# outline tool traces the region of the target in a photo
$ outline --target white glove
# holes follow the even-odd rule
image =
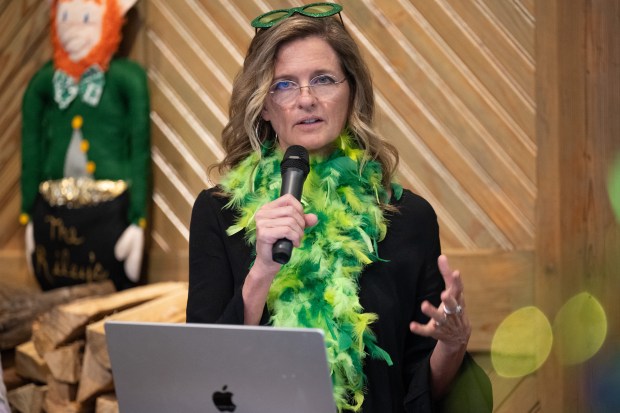
[[[120,261],[124,261],[124,267],[127,277],[133,282],[137,282],[139,278],[143,254],[144,242],[144,229],[137,225],[132,224],[125,230],[115,245],[114,252],[116,259]]]
[[[26,225],[25,232],[25,250],[27,266],[30,274],[34,275],[33,263],[33,259],[32,254],[33,254],[35,245],[34,238],[33,222],[31,221]]]

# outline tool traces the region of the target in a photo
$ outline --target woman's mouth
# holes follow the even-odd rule
[[[300,125],[310,125],[315,124],[322,121],[322,119],[315,117],[311,117],[313,118],[307,118],[302,120],[297,123]]]

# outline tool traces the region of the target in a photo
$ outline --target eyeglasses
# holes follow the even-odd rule
[[[312,78],[307,86],[301,86],[297,83],[291,80],[278,80],[271,85],[269,91],[271,97],[276,104],[282,106],[287,106],[294,102],[296,98],[300,96],[302,88],[308,88],[309,92],[311,90],[314,97],[321,100],[328,100],[336,95],[338,91],[338,86],[346,81],[346,77],[341,80],[337,80],[334,76],[323,74]]]
[[[263,14],[255,18],[250,24],[257,29],[263,29],[271,27],[275,24],[292,16],[293,14],[298,13],[307,17],[320,18],[331,16],[340,13],[343,9],[341,5],[334,3],[320,2],[322,3],[314,3],[299,7],[287,9],[280,9],[271,11]],[[342,18],[339,14],[341,21],[342,23]]]

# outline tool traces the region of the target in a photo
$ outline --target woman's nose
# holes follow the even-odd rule
[[[314,103],[316,99],[316,96],[315,96],[311,86],[307,85],[308,86],[301,86],[299,89],[298,101],[302,103],[307,102],[309,102]]]

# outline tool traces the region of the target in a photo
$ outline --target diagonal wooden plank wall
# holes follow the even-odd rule
[[[488,350],[494,329],[508,312],[533,302],[535,226],[535,206],[537,198],[535,120],[534,0],[342,0],[344,24],[360,45],[374,77],[379,128],[401,150],[400,180],[430,201],[438,213],[443,248],[466,276],[468,303],[475,331],[470,348]],[[206,168],[222,156],[219,136],[227,118],[227,107],[233,81],[254,31],[247,22],[260,13],[276,8],[297,6],[300,2],[281,0],[140,0],[138,6],[138,39],[130,55],[148,69],[151,97],[153,189],[148,267],[150,280],[186,279],[188,231],[192,202],[200,190],[211,185]],[[20,153],[21,97],[29,78],[51,56],[47,2],[34,0],[0,0],[0,247],[0,274],[34,286],[26,271],[22,252],[23,230],[18,226]],[[536,381],[530,378],[498,387],[497,394],[501,399],[532,393]],[[513,404],[504,402],[502,411],[511,411]],[[527,400],[528,411],[537,400]]]
[[[47,3],[36,0],[1,0],[0,5],[0,109],[0,184],[0,277],[11,277],[16,281],[32,287],[36,285],[27,273],[23,251],[23,231],[16,220],[19,214],[21,200],[19,183],[21,163],[21,97],[28,81],[34,73],[51,55],[51,44],[49,38],[48,10]]]
[[[535,165],[532,40],[533,18],[524,6],[523,18],[507,26],[482,2],[474,2],[479,14],[474,16],[466,9],[462,17],[454,7],[463,8],[460,2],[423,2],[419,5],[403,2],[357,2],[345,2],[345,23],[363,47],[375,76],[382,130],[394,140],[403,154],[402,179],[435,203],[442,223],[444,246],[449,249],[481,250],[486,249],[514,250],[531,249],[534,235]],[[232,81],[252,32],[246,21],[259,12],[275,7],[289,6],[290,2],[271,2],[268,6],[260,2],[178,2],[173,6],[162,0],[153,0],[147,7],[147,53],[152,82],[156,124],[167,123],[159,132],[169,140],[184,143],[197,165],[208,163],[219,156],[217,137],[225,119],[226,104]],[[186,179],[187,189],[204,179],[195,169]],[[475,20],[485,18],[490,33]]]
[[[417,0],[343,0],[345,25],[360,45],[374,76],[380,130],[394,142],[401,152],[400,181],[432,202],[439,216],[443,248],[463,270],[471,297],[495,294],[495,301],[469,300],[476,331],[471,348],[487,349],[496,324],[509,312],[532,301],[533,247],[535,238],[536,166],[534,75],[534,37],[535,21],[533,0]],[[151,93],[153,192],[149,271],[152,280],[186,278],[188,229],[192,202],[200,190],[211,185],[205,169],[223,155],[218,138],[227,118],[228,96],[253,32],[248,23],[257,14],[275,8],[296,6],[295,1],[161,0],[139,0],[140,33],[132,55],[148,69]],[[19,211],[20,123],[21,96],[28,80],[50,55],[47,3],[33,0],[3,0],[0,5],[0,138],[0,258],[19,266],[23,233],[15,221]]]

